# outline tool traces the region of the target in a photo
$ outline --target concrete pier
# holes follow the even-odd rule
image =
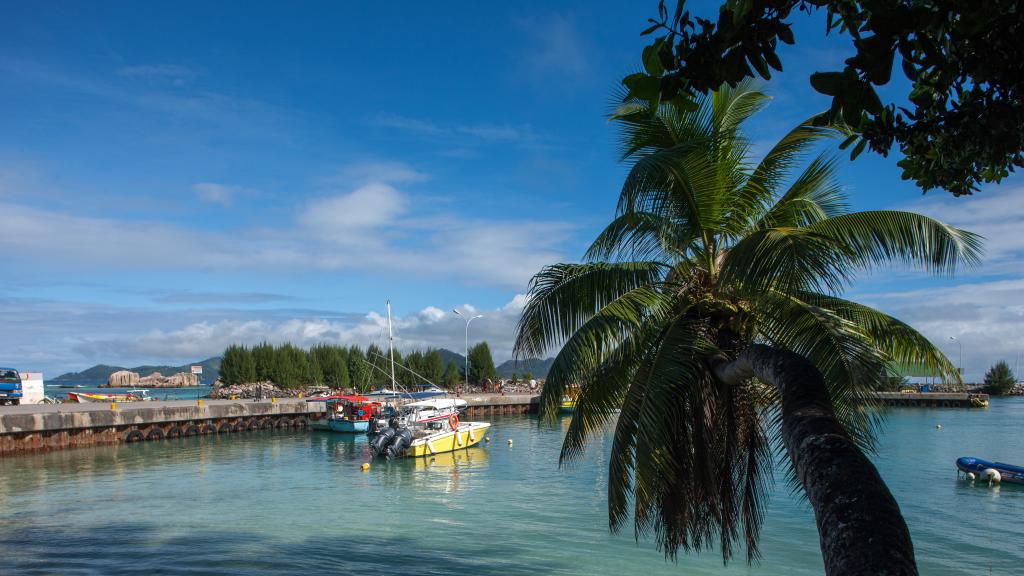
[[[217,400],[203,399],[201,404],[195,400],[156,401],[117,403],[113,410],[110,403],[35,405],[0,407],[0,456],[85,446],[158,440],[186,436],[233,433],[255,430],[282,428],[306,428],[308,417],[319,417],[326,409],[324,402],[310,402],[299,399],[281,399],[256,402],[249,400]],[[462,396],[468,405],[465,414],[466,418],[535,413],[539,405],[539,395],[470,394]]]
[[[307,416],[324,412],[324,403],[313,403],[292,399],[268,400],[259,402],[203,399],[201,406],[196,400],[133,402],[112,404],[106,403],[35,405],[0,407],[0,456],[31,452],[55,450],[73,447],[164,439],[185,436],[232,433],[263,429],[305,427]]]
[[[874,399],[887,406],[906,407],[983,407],[988,405],[989,395],[977,393],[936,393],[932,392],[924,393],[879,392],[874,394]]]

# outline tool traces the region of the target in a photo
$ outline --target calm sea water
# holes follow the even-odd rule
[[[821,574],[822,565],[812,513],[780,479],[776,487],[762,536],[764,559],[753,568],[737,560],[724,570],[715,552],[667,563],[651,542],[634,540],[631,532],[611,536],[607,530],[604,478],[609,437],[595,441],[585,460],[567,471],[557,468],[557,452],[563,428],[538,427],[534,418],[494,418],[490,445],[427,461],[375,462],[368,473],[358,469],[367,459],[366,437],[275,431],[76,450],[0,460],[0,573],[7,574],[566,574]],[[1019,573],[1024,561],[1024,487],[1008,485],[996,489],[957,481],[953,461],[962,454],[1010,462],[1024,462],[1024,400],[994,400],[988,410],[942,409],[892,409],[876,462],[900,503],[914,537],[921,572],[926,575]]]

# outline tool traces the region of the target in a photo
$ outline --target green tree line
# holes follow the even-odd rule
[[[266,343],[254,346],[232,345],[224,351],[219,378],[227,385],[264,381],[270,381],[283,388],[294,388],[322,385],[334,388],[351,388],[366,391],[390,384],[390,359],[386,350],[372,344],[367,347],[320,344],[307,350],[288,343],[276,346]],[[439,349],[410,351],[404,358],[399,350],[395,350],[395,379],[402,387],[411,388],[423,382],[430,382],[450,389],[465,379],[464,367],[451,360],[445,365]],[[470,381],[477,382],[497,377],[488,343],[482,342],[470,349]]]

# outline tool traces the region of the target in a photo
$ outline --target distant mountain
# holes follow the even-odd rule
[[[51,383],[71,382],[96,385],[106,383],[112,373],[123,370],[128,370],[145,376],[157,371],[166,376],[181,372],[190,372],[190,367],[194,364],[203,365],[202,381],[207,384],[211,383],[218,377],[221,363],[221,356],[206,359],[200,362],[191,363],[180,366],[145,365],[132,368],[127,368],[100,364],[79,372],[67,373],[47,381]]]
[[[535,378],[546,378],[548,372],[555,358],[542,359],[534,358],[515,361],[517,360],[509,360],[497,366],[496,371],[499,378],[510,378],[514,373],[520,377],[528,372]]]
[[[440,354],[444,365],[446,368],[450,361],[454,361],[457,367],[462,370],[465,364],[465,356],[461,354],[442,348],[437,350]]]

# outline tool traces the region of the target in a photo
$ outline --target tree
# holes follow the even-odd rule
[[[264,342],[252,348],[252,355],[254,363],[255,377],[256,381],[264,382],[273,380],[273,375],[275,368],[276,355],[274,349],[270,344]]]
[[[348,363],[348,353],[345,347],[321,344],[310,348],[310,357],[315,361],[321,372],[321,382],[332,388],[347,388],[351,385],[349,376]]]
[[[454,389],[460,383],[461,379],[460,372],[454,361],[450,360],[447,365],[446,369],[443,376],[443,385],[448,389]]]
[[[358,390],[363,391],[370,389],[370,372],[372,369],[368,363],[364,354],[360,347],[353,345],[348,349],[348,369],[351,386]]]
[[[435,349],[429,349],[424,356],[422,373],[431,383],[438,384],[442,383],[444,374],[445,366],[439,350]]]
[[[496,371],[491,353],[487,342],[481,342],[470,348],[469,355],[469,381],[477,383],[483,382],[487,379],[496,379]]]
[[[999,395],[1004,395],[1012,392],[1016,384],[1016,379],[1007,362],[1001,360],[991,367],[985,374],[984,381],[987,391],[992,394]]]
[[[906,0],[883,2],[860,0],[729,0],[720,7],[717,21],[691,16],[680,0],[671,15],[661,0],[657,19],[642,34],[660,34],[644,52],[644,72],[628,77],[625,82],[637,98],[692,105],[692,97],[726,84],[733,86],[755,75],[767,79],[784,65],[777,53],[779,42],[792,45],[795,40],[790,27],[794,9],[807,15],[824,8],[827,18],[825,32],[849,35],[854,52],[841,71],[816,72],[809,79],[815,90],[833,98],[826,122],[841,120],[856,132],[843,145],[852,146],[851,159],[867,147],[885,157],[896,143],[904,157],[899,163],[905,179],[913,179],[924,190],[941,187],[956,195],[969,194],[982,182],[999,182],[1024,163],[1024,44],[1024,14],[1017,0],[987,0],[983,5],[952,0]],[[910,87],[904,102],[883,103],[874,87],[889,85],[896,56]]]
[[[637,535],[652,533],[667,556],[718,545],[726,562],[742,540],[749,561],[755,560],[775,447],[785,451],[789,468],[814,510],[827,574],[916,574],[912,542],[897,504],[864,451],[872,446],[872,412],[858,408],[858,395],[875,389],[891,366],[914,365],[958,381],[957,369],[926,338],[900,320],[840,296],[859,271],[900,262],[943,275],[979,261],[980,238],[919,214],[896,211],[848,212],[841,187],[834,181],[837,162],[826,153],[805,160],[810,148],[835,131],[807,123],[797,126],[756,162],[740,126],[766,103],[767,96],[743,84],[696,98],[696,109],[664,103],[654,110],[636,96],[627,96],[615,116],[628,172],[620,194],[616,218],[595,238],[582,263],[549,265],[535,275],[517,328],[516,357],[538,357],[559,346],[540,399],[543,415],[553,417],[567,388],[580,385],[579,398],[560,453],[563,462],[581,455],[589,435],[618,414],[609,461],[608,501],[610,528],[618,530],[632,513]]]
[[[230,385],[247,383],[255,381],[255,366],[252,353],[248,348],[238,345],[232,345],[227,348],[223,354],[220,372],[220,379],[225,383]]]

